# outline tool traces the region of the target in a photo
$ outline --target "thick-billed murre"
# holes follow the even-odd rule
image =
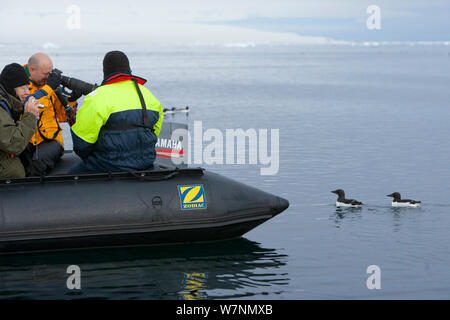
[[[353,207],[357,208],[362,206],[364,204],[363,203],[353,199],[345,199],[345,194],[344,190],[340,189],[338,189],[330,192],[334,193],[338,195],[338,198],[336,202],[336,206],[339,207]]]
[[[396,192],[393,193],[386,196],[395,198],[392,201],[392,207],[420,207],[421,201],[417,201],[408,199],[401,199],[401,197],[400,193]]]

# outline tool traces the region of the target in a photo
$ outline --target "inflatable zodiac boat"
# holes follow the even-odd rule
[[[65,154],[53,176],[33,177],[21,179],[0,180],[0,253],[9,253],[42,250],[56,250],[76,248],[141,245],[219,240],[238,237],[285,210],[290,204],[284,199],[200,168],[172,167],[157,165],[151,170],[135,172],[71,175],[59,174],[80,160],[74,153],[69,152]],[[163,159],[168,157],[163,154],[171,154],[172,150],[158,150]]]

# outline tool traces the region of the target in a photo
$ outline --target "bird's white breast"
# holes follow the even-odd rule
[[[420,203],[415,203],[415,204],[407,202],[394,202],[394,200],[392,203],[392,207],[420,207]]]
[[[356,207],[361,207],[361,205],[356,205],[343,203],[338,201],[336,201],[336,206],[339,207],[353,207],[358,208]]]

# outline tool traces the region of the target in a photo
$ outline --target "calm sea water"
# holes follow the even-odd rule
[[[49,50],[55,65],[69,75],[93,82],[101,83],[103,55],[109,50],[122,49],[129,55],[134,73],[148,79],[150,91],[167,107],[190,105],[190,116],[176,115],[172,120],[188,122],[192,126],[194,120],[202,120],[203,129],[278,128],[280,133],[280,167],[277,176],[260,176],[260,165],[202,165],[206,168],[289,199],[291,205],[288,210],[238,239],[204,244],[58,252],[7,256],[0,256],[0,298],[43,299],[101,298],[112,299],[213,299],[217,298],[272,299],[450,299],[450,142],[450,46],[342,47],[258,47],[236,48],[212,47],[139,47],[132,45],[115,46],[104,44],[92,47],[63,47]],[[2,45],[0,49],[0,65],[15,61],[23,63],[27,57],[42,47]],[[365,202],[363,209],[335,209],[336,196],[329,191],[343,188],[348,196]],[[392,208],[387,194],[395,192],[423,202],[420,209]],[[66,286],[66,268],[73,263],[82,269],[81,290],[69,291]],[[368,290],[366,282],[369,276],[366,269],[372,265],[380,266],[381,274],[381,289]]]

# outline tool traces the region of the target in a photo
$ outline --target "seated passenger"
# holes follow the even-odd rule
[[[101,86],[85,97],[84,103],[78,110],[75,124],[71,128],[74,152],[82,158],[81,162],[70,169],[68,174],[100,172],[136,171],[150,169],[156,157],[155,145],[157,141],[163,119],[163,111],[161,105],[148,89],[143,86],[147,80],[132,75],[128,58],[123,52],[113,51],[106,54],[103,61],[103,67],[104,79]]]
[[[36,133],[30,138],[30,143],[27,147],[22,157],[27,176],[40,176],[49,174],[63,155],[64,151],[64,144],[62,130],[60,123],[67,121],[67,115],[63,103],[56,93],[61,83],[61,75],[52,71],[53,69],[53,63],[49,56],[43,53],[36,53],[29,58],[28,63],[24,68],[29,77],[29,83],[30,93],[33,94],[44,91],[45,95],[39,95],[37,98],[42,106],[38,113],[40,113]],[[71,102],[72,106],[76,103]]]
[[[29,94],[29,82],[28,77],[24,69],[17,62],[6,66],[0,74],[0,178],[21,178],[25,177],[25,170],[19,156],[23,152],[27,146],[28,142],[35,132],[37,121],[39,114],[38,108],[39,102],[32,97],[27,101],[24,108],[22,104]]]

